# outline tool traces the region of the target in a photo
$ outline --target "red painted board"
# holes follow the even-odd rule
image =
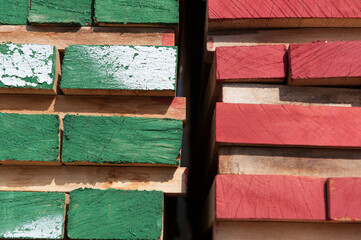
[[[348,108],[346,107],[334,107],[324,106],[320,107],[312,106],[252,104],[238,104],[216,103],[216,143],[230,145],[266,145],[289,146],[331,147],[338,148],[361,148],[361,108],[357,107]]]
[[[238,80],[247,79],[285,79],[285,73],[287,68],[286,45],[262,45],[260,46],[248,46],[226,47],[218,47],[216,50],[216,76],[217,82],[221,82],[225,80],[240,79]]]
[[[327,183],[328,195],[328,201],[329,205],[328,214],[331,220],[338,221],[361,221],[361,178],[330,178]]]
[[[229,19],[240,19],[244,18],[248,19],[267,18],[267,19],[274,18],[361,18],[361,1],[357,0],[345,0],[341,1],[335,0],[261,0],[208,0],[208,9],[210,21],[214,20]]]
[[[325,179],[304,177],[268,175],[216,175],[216,220],[311,220],[326,220],[325,196],[324,191]]]
[[[302,44],[291,44],[289,48],[289,59],[291,78],[291,83],[296,83],[301,80],[306,79],[333,78],[340,78],[361,77],[361,41],[343,41],[341,42],[321,42]]]

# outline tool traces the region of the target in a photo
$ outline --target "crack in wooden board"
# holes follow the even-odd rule
[[[27,24],[27,20],[29,9],[29,0],[11,0],[13,1],[5,0],[0,0],[0,24],[13,25],[25,25]]]

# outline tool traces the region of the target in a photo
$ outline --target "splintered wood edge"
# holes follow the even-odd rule
[[[291,74],[289,74],[288,83],[288,85],[303,86],[354,86],[361,86],[361,77],[345,77],[325,78],[320,78],[300,79],[291,79]]]
[[[103,95],[101,96],[107,95],[116,96],[114,95],[125,96],[158,96],[171,97],[175,97],[177,91],[173,90],[123,90],[101,89],[73,89],[61,88],[64,94],[69,95]]]
[[[217,82],[220,83],[284,83],[286,79],[284,78],[248,78],[240,79],[242,78],[238,78],[236,79],[227,79],[221,80],[223,79],[217,79]]]

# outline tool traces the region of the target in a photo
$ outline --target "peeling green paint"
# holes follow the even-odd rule
[[[95,22],[99,23],[116,24],[178,24],[179,20],[179,5],[178,0],[116,0],[118,1],[110,0],[95,0]]]
[[[31,24],[49,24],[72,25],[79,25],[83,26],[88,25],[92,25],[92,0],[31,0],[31,8],[28,19]]]
[[[21,45],[10,43],[0,44],[0,88],[22,88],[45,89],[53,89],[56,75],[56,50],[55,46],[47,45],[23,44]]]
[[[0,24],[7,25],[25,25],[27,24],[27,20],[29,9],[29,0],[0,0]]]
[[[161,236],[162,224],[163,198],[163,193],[158,191],[127,191],[110,189],[106,190],[86,189],[78,189],[70,192],[70,202],[68,214],[67,232],[70,239],[76,239],[157,239]]]
[[[99,89],[122,90],[175,90],[176,80],[177,56],[177,47],[135,46],[112,46],[72,45],[66,48],[62,69],[62,79],[60,87],[63,89]]]
[[[65,218],[65,193],[47,192],[0,192],[0,238],[16,238],[39,239],[59,239],[63,238],[63,233]]]
[[[57,162],[59,153],[59,125],[60,121],[58,115],[26,114],[14,114],[0,113],[0,160],[38,161],[51,162]]]
[[[104,163],[120,164],[131,163],[154,164],[161,164],[174,165],[179,164],[178,157],[180,150],[182,138],[182,121],[178,120],[170,119],[142,118],[118,116],[107,117],[103,116],[86,116],[66,115],[64,119],[64,127],[62,155],[62,161],[66,163],[77,162]]]

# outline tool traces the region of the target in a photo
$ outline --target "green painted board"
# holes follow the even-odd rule
[[[39,239],[62,239],[63,237],[65,218],[65,193],[49,192],[0,192],[0,238],[16,238]]]
[[[4,92],[14,90],[29,89],[47,91],[55,93],[56,78],[56,68],[57,54],[55,46],[47,45],[43,45],[25,44],[19,45],[12,43],[4,43],[0,45],[0,92]]]
[[[26,114],[14,114],[0,113],[0,160],[32,161],[49,162],[58,162],[59,148],[59,125],[60,121],[58,115]]]
[[[182,121],[173,119],[139,118],[134,117],[114,116],[110,117],[102,116],[86,116],[66,115],[64,119],[64,128],[62,154],[62,161],[65,163],[96,163],[101,164],[105,163],[118,164],[157,164],[176,165],[180,163],[177,159],[180,152],[182,137]]]
[[[93,0],[31,0],[31,8],[29,14],[28,20],[30,24],[48,24],[71,25],[79,25],[81,26],[92,25],[92,4]]]
[[[27,24],[27,20],[29,9],[29,0],[0,0],[0,24],[3,25],[25,25]]]
[[[86,189],[78,189],[70,192],[70,202],[68,214],[68,218],[67,231],[69,238],[74,239],[160,239],[162,228],[163,198],[163,192],[157,191],[129,191],[109,189],[107,190]]]
[[[85,90],[114,90],[137,91],[153,91],[157,92],[170,91],[174,94],[176,82],[177,54],[177,47],[137,46],[123,46],[79,45],[72,45],[66,48],[62,69],[62,80],[60,86],[66,95],[66,90],[72,90],[76,89]]]
[[[113,24],[155,24],[160,25],[165,24],[169,24],[173,25],[178,24],[179,20],[179,5],[178,0],[106,0],[95,0],[95,4],[94,17],[96,23]]]

